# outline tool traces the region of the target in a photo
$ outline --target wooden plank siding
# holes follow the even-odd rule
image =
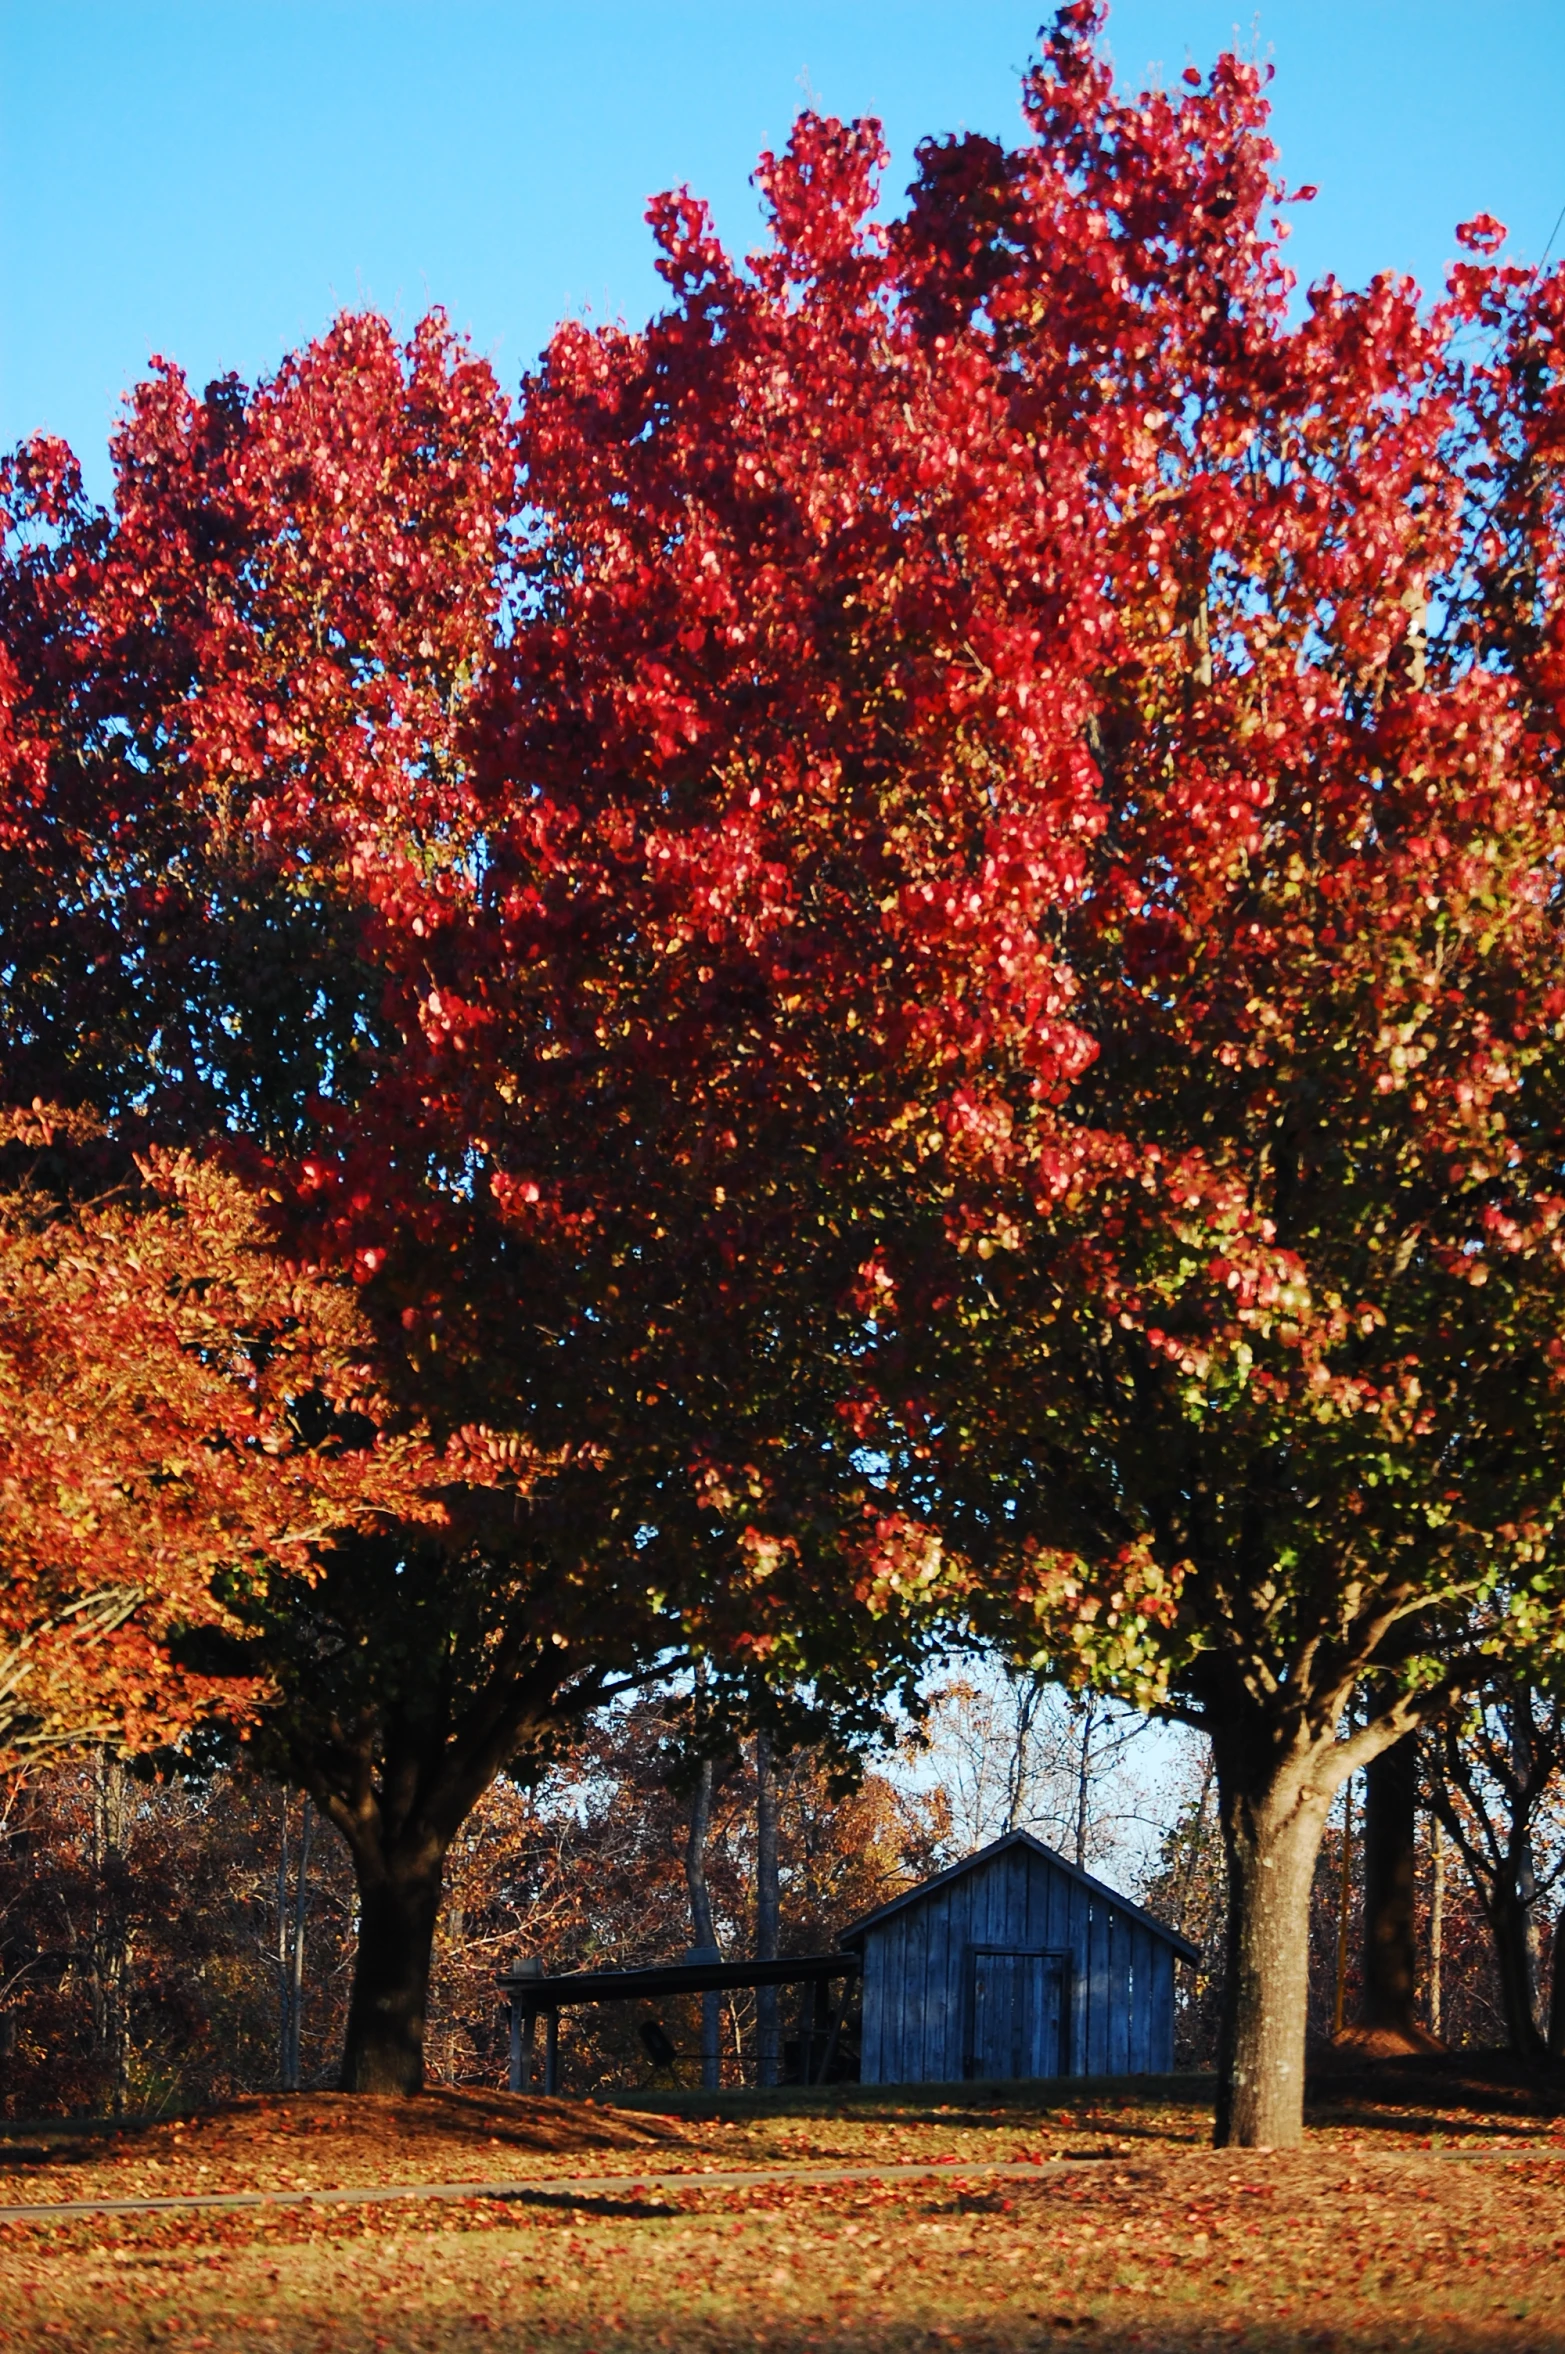
[[[892,2072],[896,2056],[890,2039],[895,2005],[888,2001],[888,1991],[904,1982],[904,1974],[899,1966],[905,1930],[905,1916],[897,1916],[885,1924],[874,1974],[861,1979],[861,2074],[867,2082],[897,2081]]]
[[[923,2058],[927,2081],[955,2081],[963,2076],[964,2025],[967,2010],[964,1960],[971,1941],[973,1886],[970,1879],[953,1886],[948,1903],[925,1909],[930,1924],[926,1967],[928,1975],[922,2010],[925,2023]]]
[[[1151,2070],[1151,2005],[1153,1940],[1149,1932],[1136,1923],[1128,1926],[1130,1954],[1131,1999],[1128,2009],[1129,2022],[1126,2073],[1145,2073]]]
[[[1070,2072],[1073,2076],[1088,2073],[1088,1975],[1087,1968],[1090,1903],[1088,1892],[1073,1881],[1069,1886],[1068,1911],[1069,1930],[1068,1949],[1072,1956]]]
[[[1015,1834],[862,1922],[846,1941],[863,1949],[862,2076],[867,2083],[958,2082],[973,2070],[973,1976],[980,1953],[1037,1956],[1025,1973],[1030,2024],[1016,2051],[1030,2050],[1030,2065],[1038,2074],[1117,2075],[1165,2071],[1173,2065],[1174,1956],[1189,1949],[1148,1916],[1068,1864],[1027,1834]],[[1064,1993],[1061,2031],[1053,2031],[1056,1984]]]

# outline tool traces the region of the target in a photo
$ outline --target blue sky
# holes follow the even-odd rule
[[[1044,0],[833,0],[829,3],[536,0],[0,0],[0,445],[42,428],[70,438],[100,493],[108,483],[104,451],[120,394],[159,350],[201,382],[230,366],[253,378],[346,305],[374,304],[405,325],[438,300],[513,384],[564,313],[641,317],[657,301],[643,207],[652,190],[685,181],[709,198],[731,243],[752,243],[757,215],[748,177],[758,150],[781,140],[806,95],[834,113],[879,113],[894,151],[893,190],[905,183],[917,137],[959,125],[1008,133]],[[1536,260],[1565,202],[1565,0],[1275,0],[1255,13],[1206,0],[1124,0],[1111,16],[1110,39],[1124,79],[1176,75],[1237,39],[1275,60],[1276,127],[1289,177],[1320,184],[1320,201],[1299,213],[1291,257],[1306,279],[1329,267],[1351,281],[1392,265],[1437,284],[1459,218],[1489,208],[1510,224],[1517,250]]]

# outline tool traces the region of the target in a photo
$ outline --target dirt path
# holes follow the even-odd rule
[[[560,2203],[775,2185],[806,2187],[941,2181],[957,2186],[979,2179],[1023,2183],[1104,2164],[1104,2158],[1096,2156],[1015,2162],[945,2159],[920,2163],[814,2167],[802,2165],[741,2169],[698,2167],[662,2172],[544,2176],[515,2180],[483,2180],[316,2187],[299,2191],[263,2190],[0,2204],[0,2223],[43,2222],[95,2216],[126,2216],[383,2204],[401,2201],[522,2201]],[[1463,2161],[1513,2162],[1560,2158],[1559,2144],[1507,2143],[1481,2148],[1422,2149],[1409,2155]]]

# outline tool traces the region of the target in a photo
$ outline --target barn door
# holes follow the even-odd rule
[[[970,2009],[971,2032],[965,2073],[971,2078],[996,2080],[1051,2076],[1061,2072],[1065,2008],[1066,1969],[1063,1955],[1012,1949],[980,1948],[973,1951]]]

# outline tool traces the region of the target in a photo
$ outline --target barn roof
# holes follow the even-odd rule
[[[984,1867],[1009,1849],[1023,1847],[1173,1948],[1180,1957],[1194,1964],[1201,1960],[1200,1950],[1139,1906],[1067,1860],[1048,1845],[1026,1830],[1014,1830],[854,1922],[840,1935],[839,1945],[847,1947],[861,1942],[865,1935],[899,1912],[916,1905],[963,1876]]]

